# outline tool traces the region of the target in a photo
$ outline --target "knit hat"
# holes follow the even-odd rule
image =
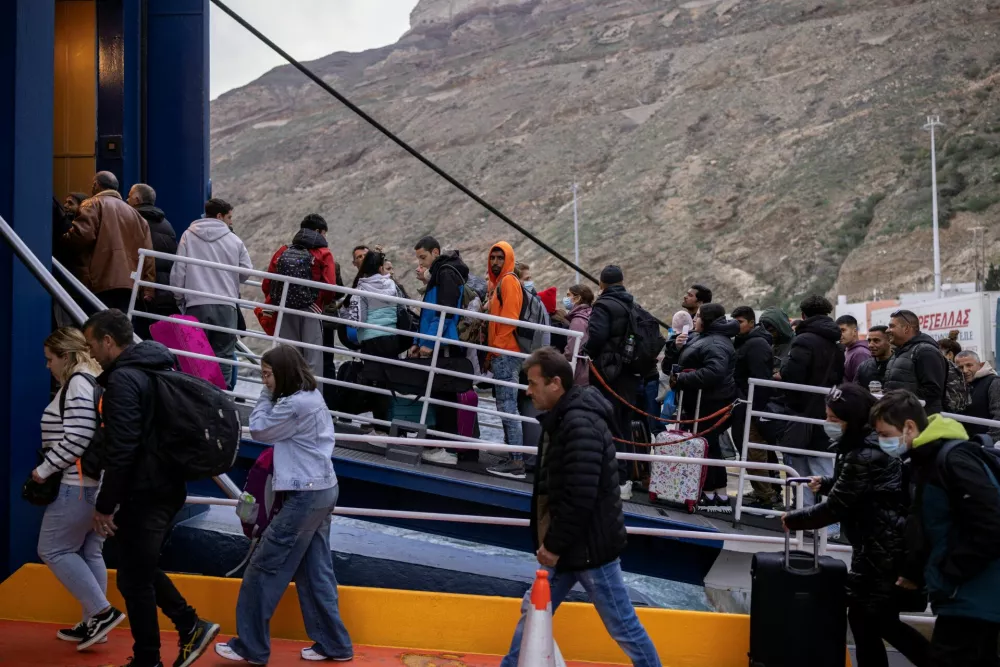
[[[555,312],[558,292],[557,287],[554,286],[538,292],[538,296],[546,309],[547,313],[551,315]]]
[[[622,269],[616,265],[607,265],[602,271],[600,275],[600,282],[606,285],[618,284],[624,281],[624,277]]]

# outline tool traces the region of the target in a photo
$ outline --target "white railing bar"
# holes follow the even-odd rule
[[[447,316],[440,316],[438,320],[437,328],[431,356],[430,368],[426,379],[424,395],[424,399],[430,399],[433,386],[433,382],[441,347],[441,338],[444,332]],[[430,405],[429,401],[426,400],[422,403],[419,423],[425,426]],[[506,386],[515,385],[517,383],[506,383]]]
[[[327,353],[333,353],[358,359],[425,371],[432,375],[435,373],[465,379],[518,389],[526,390],[527,386],[468,373],[418,364],[414,362],[396,358],[379,357],[349,350],[329,347],[282,338],[255,331],[240,331],[232,328],[179,319],[175,316],[168,316],[132,310],[129,314],[159,321],[169,321],[184,326],[254,338],[274,342],[282,342],[294,347],[317,350]]]
[[[286,283],[292,283],[324,291],[357,296],[372,296],[372,293],[361,290],[314,281],[265,272],[254,269],[245,269],[194,258],[177,256],[140,248],[139,254],[144,256],[188,263],[215,269],[238,273],[245,276],[255,276]],[[460,308],[440,305],[406,298],[387,295],[377,295],[379,300],[421,308],[426,308],[453,315],[467,316],[522,328],[527,328],[576,337],[582,337],[583,333],[550,326],[495,316],[485,313],[478,313]],[[255,302],[255,306],[264,306],[263,302]],[[202,296],[213,296],[205,293],[198,293]]]
[[[787,421],[822,426],[825,420],[813,418],[803,417],[795,415],[782,414],[753,410],[748,410],[749,417],[758,417],[767,420]]]
[[[749,481],[757,481],[765,483],[769,483],[774,484],[778,486],[783,486],[783,480],[780,478],[760,476],[761,475],[746,474],[745,479]],[[748,468],[747,470],[752,470],[752,468]]]
[[[336,441],[359,442],[373,444],[398,444],[431,448],[444,448],[533,454],[537,453],[537,447],[531,446],[515,446],[485,441],[460,442],[440,439],[408,438],[403,438],[396,436],[383,436],[359,434],[336,434]]]
[[[811,456],[815,457],[835,459],[837,455],[833,452],[824,452],[804,449],[753,443],[747,443],[750,448],[784,453],[802,456]]]
[[[959,422],[995,428],[1000,427],[1000,421],[996,420],[981,418],[961,414],[941,412],[941,417],[953,419]]]
[[[749,383],[753,385],[771,388],[796,391],[800,391],[805,393],[820,394],[826,395],[830,393],[831,387],[824,387],[792,383],[782,381],[770,380],[758,378],[750,378]]]
[[[288,307],[282,304],[274,305],[238,297],[211,294],[206,292],[156,283],[138,279],[140,286],[155,286],[159,289],[173,293],[211,298],[215,301],[224,302],[246,310],[251,310],[259,306],[268,312],[289,313],[321,321],[353,327],[373,330],[416,339],[444,342],[451,345],[525,359],[529,354],[496,348],[431,334],[427,334],[374,324],[360,322],[336,316]],[[582,338],[581,332],[571,332],[578,341]],[[149,316],[143,311],[129,311],[139,315]],[[280,332],[279,323],[276,319],[275,330]],[[239,331],[239,335],[249,335],[247,331]],[[335,346],[335,350],[346,350]],[[136,281],[136,276],[132,273],[132,278]],[[473,311],[463,311],[469,313]]]

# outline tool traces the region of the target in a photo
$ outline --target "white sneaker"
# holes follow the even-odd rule
[[[262,665],[266,663],[259,663],[249,662],[237,653],[225,642],[221,642],[215,644],[215,652],[224,659],[236,662],[247,662],[252,665]]]
[[[631,499],[632,495],[632,481],[628,481],[620,485],[620,492],[622,500],[627,500]]]
[[[303,660],[312,661],[324,661],[345,662],[352,661],[354,657],[341,658],[328,657],[315,651],[312,647],[307,647],[302,649],[300,655]]]
[[[422,460],[433,463],[452,466],[457,465],[458,461],[457,455],[449,452],[442,448],[437,449],[425,449],[421,456]]]

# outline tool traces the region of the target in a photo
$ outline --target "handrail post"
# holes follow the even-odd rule
[[[436,366],[441,346],[441,337],[443,336],[447,315],[446,313],[440,313],[437,330],[436,334],[437,338],[434,342],[427,382],[424,395],[425,399],[421,408],[420,423],[425,426],[430,404],[428,400],[431,396]]]
[[[281,338],[281,326],[285,312],[284,309],[286,304],[287,296],[291,286],[290,282],[285,281],[283,285],[282,295],[280,301],[278,314],[275,323],[275,333],[272,339],[271,349],[275,348],[279,344],[277,339]],[[241,307],[237,303],[237,308]]]
[[[696,398],[696,405],[694,417],[693,428],[692,433],[696,435],[698,433],[699,425],[701,398],[702,400],[702,391],[703,390],[699,389]]]
[[[745,414],[745,422],[743,426],[741,460],[745,462],[748,460],[749,442],[749,436],[752,417],[751,414],[755,391],[755,385],[752,379],[750,379]],[[746,473],[746,468],[741,467],[739,473],[739,479],[737,495],[734,513],[734,525],[739,523],[742,511],[743,497]]]
[[[574,338],[573,343],[574,349],[570,363],[574,376],[579,360],[580,349],[581,345],[582,337],[580,338]]]
[[[142,278],[142,272],[145,259],[145,256],[140,253],[138,259],[137,267],[134,275],[133,276],[133,284],[130,299],[129,309],[127,314],[131,320],[131,318],[135,312],[135,308],[139,287],[139,283]]]

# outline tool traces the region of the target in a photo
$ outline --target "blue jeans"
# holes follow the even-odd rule
[[[93,531],[94,507],[98,491],[98,487],[83,487],[61,484],[56,500],[46,507],[40,529],[38,545],[38,555],[68,591],[82,604],[84,621],[109,607],[109,603],[106,597],[107,572],[102,553],[104,538]]]
[[[655,647],[639,620],[632,605],[622,576],[620,561],[616,560],[598,568],[574,572],[556,572],[551,568],[545,568],[549,573],[552,607],[554,613],[577,581],[581,584],[597,611],[607,630],[636,667],[660,667],[660,661]],[[530,603],[530,588],[522,601],[522,614],[515,631],[508,654],[502,661],[500,667],[517,667],[526,612]]]
[[[351,640],[339,614],[337,583],[334,572],[330,544],[331,511],[335,508],[340,489],[335,486],[326,490],[285,492],[282,508],[263,533],[261,541],[244,574],[236,609],[238,636],[230,640],[229,646],[247,661],[267,663],[270,652],[269,622],[289,583],[294,579],[307,634],[314,641],[313,650],[332,659],[349,659],[354,655]]]
[[[811,456],[783,453],[784,464],[794,468],[800,475],[805,477],[814,476],[833,477],[834,471],[834,459]],[[804,485],[798,485],[804,495],[803,507],[808,507],[816,504],[815,494]],[[792,506],[795,507],[795,495],[791,497]]]
[[[494,379],[517,383],[523,362],[523,359],[506,356],[498,356],[493,359],[492,368]],[[517,406],[517,389],[510,387],[495,385],[497,411],[518,415],[519,414]],[[507,444],[513,446],[521,446],[523,442],[522,427],[522,422],[514,419],[501,418]],[[522,454],[516,453],[511,456],[515,460],[522,460]]]

